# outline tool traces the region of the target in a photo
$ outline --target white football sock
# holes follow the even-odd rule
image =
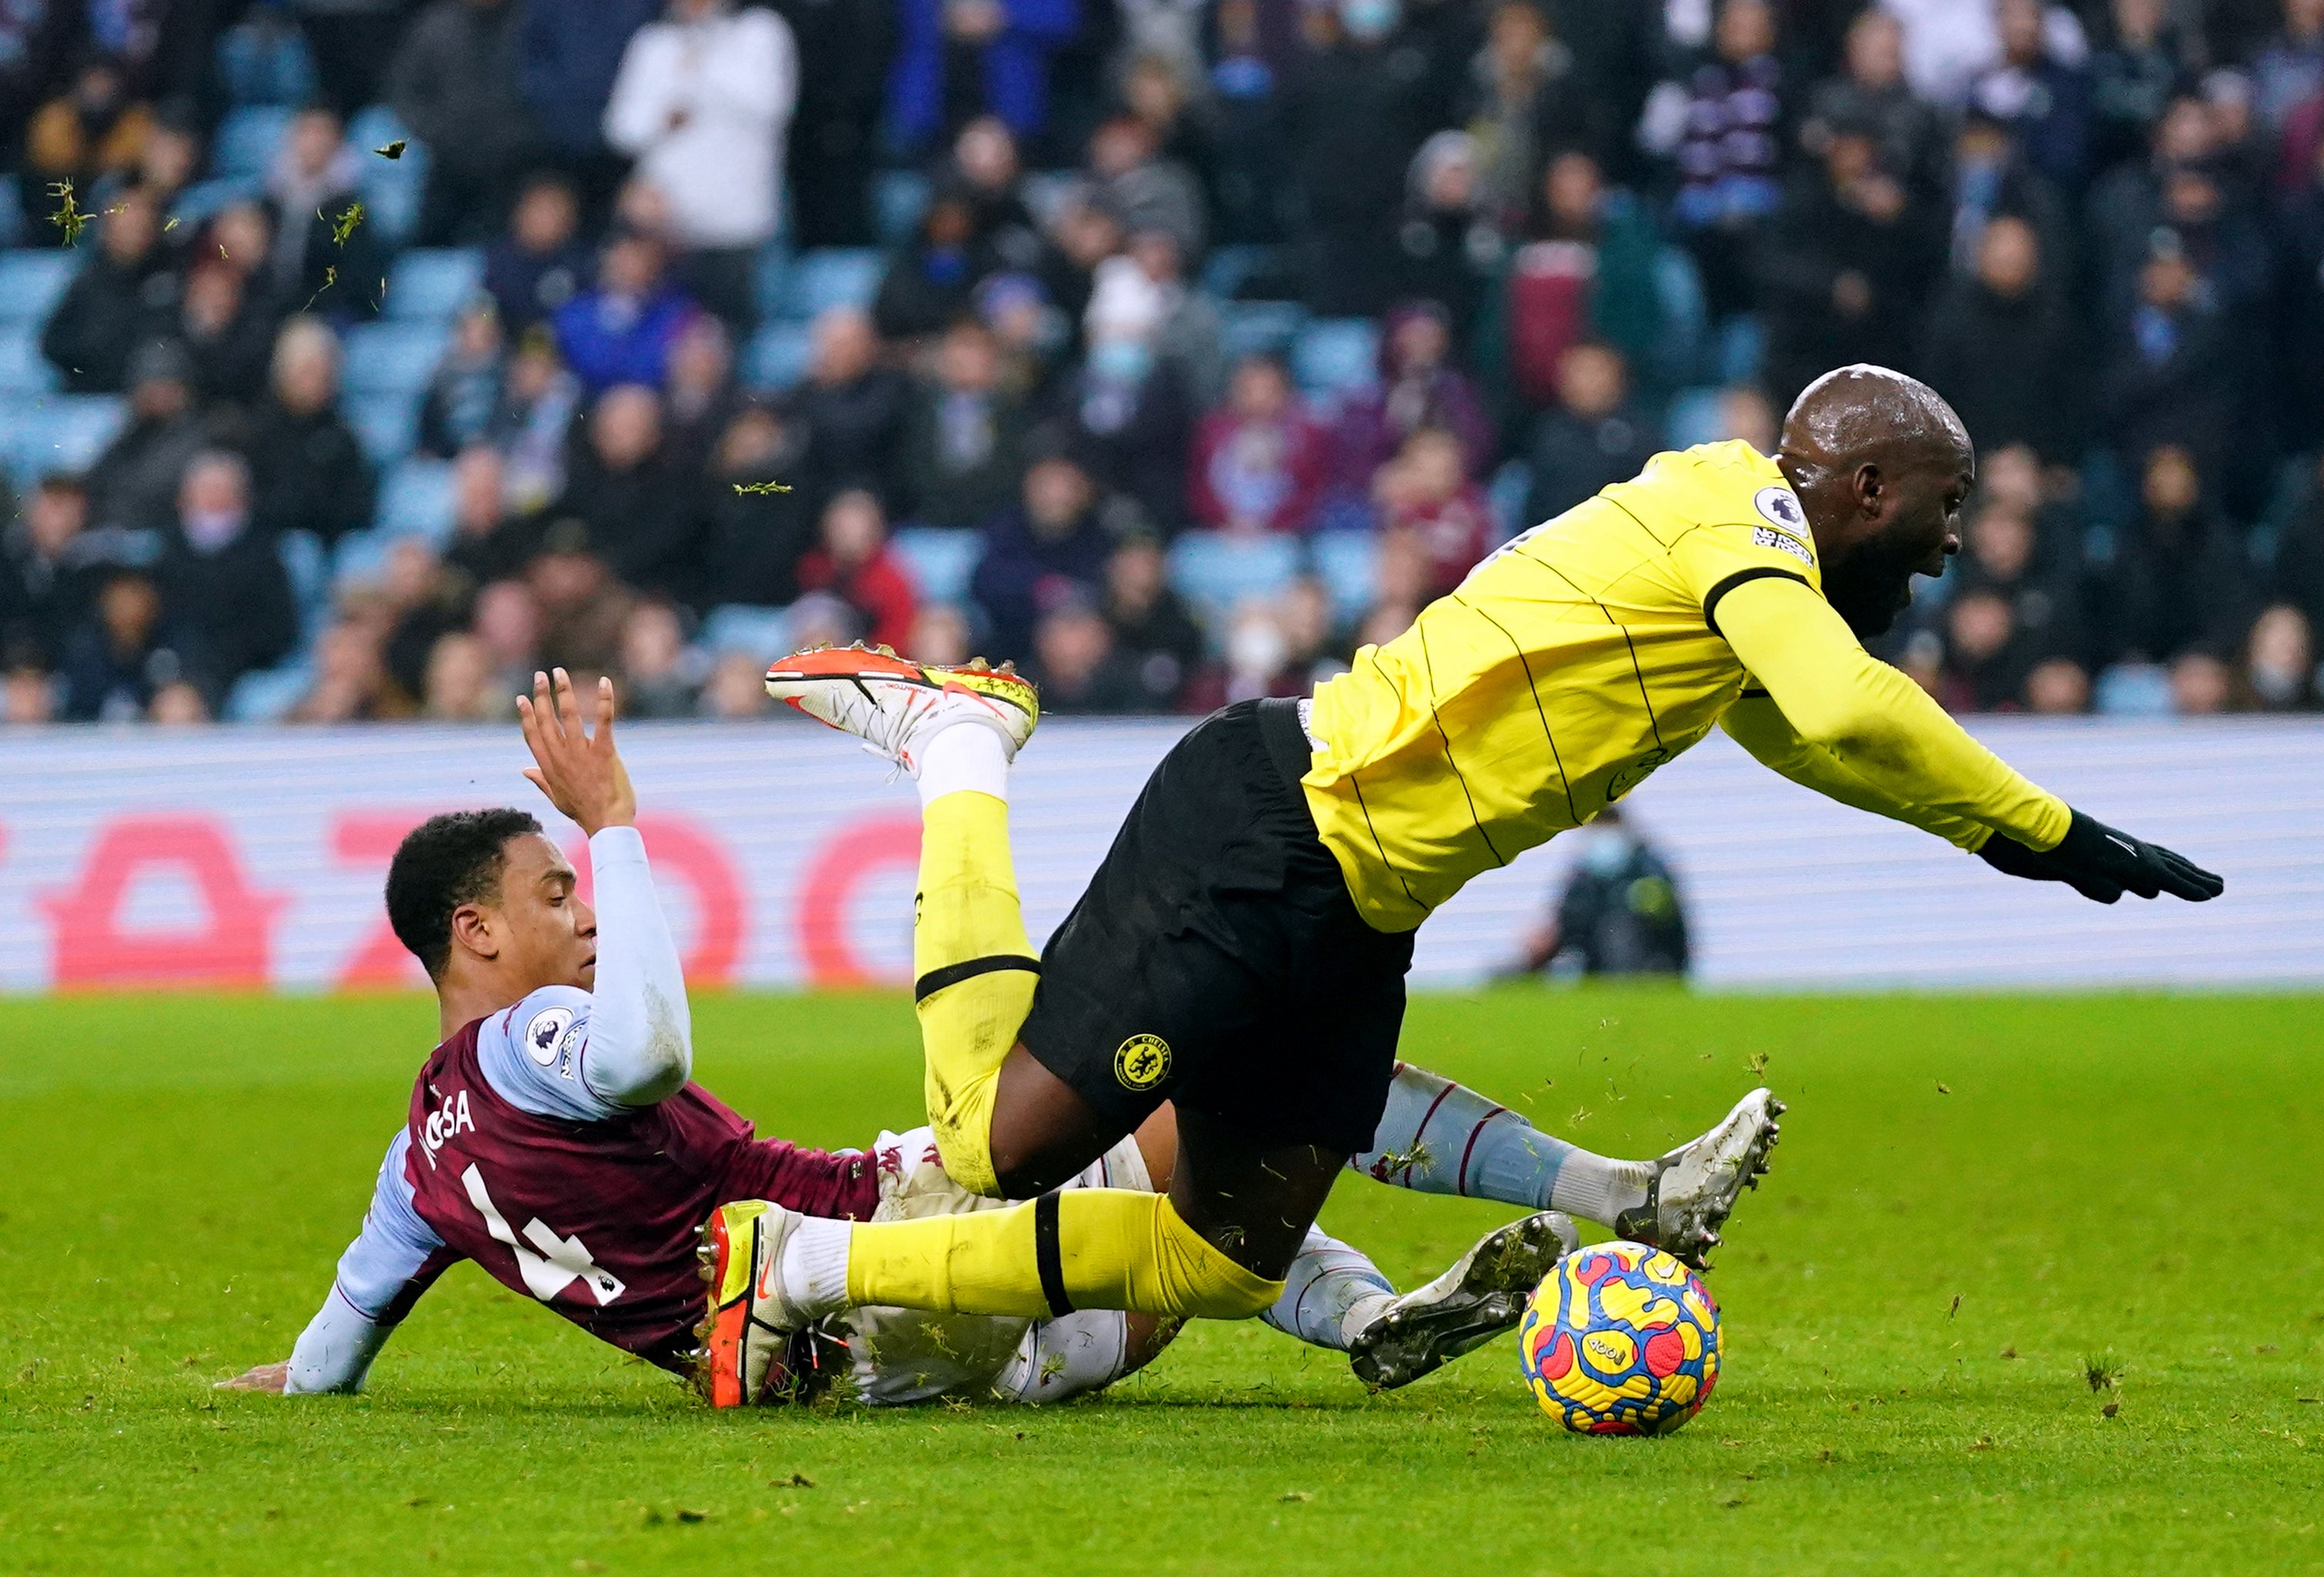
[[[917,781],[923,807],[947,793],[967,790],[980,792],[1007,801],[1010,762],[1008,742],[997,727],[964,718],[937,732],[923,748]]]
[[[1394,1287],[1364,1254],[1311,1226],[1298,1255],[1286,1272],[1284,1295],[1260,1316],[1268,1325],[1310,1344],[1342,1351],[1348,1351],[1353,1339],[1394,1297]]]
[[[1351,1167],[1384,1182],[1420,1192],[1487,1198],[1536,1210],[1554,1209],[1611,1229],[1618,1213],[1646,1204],[1653,1165],[1603,1157],[1538,1131],[1522,1117],[1447,1078],[1399,1063],[1372,1148],[1353,1157]]]
[[[847,1276],[852,1222],[809,1217],[799,1221],[783,1245],[776,1270],[786,1298],[801,1308],[809,1318],[818,1318],[848,1307]]]

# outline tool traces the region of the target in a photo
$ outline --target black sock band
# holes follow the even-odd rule
[[[985,973],[1006,970],[1017,970],[1039,974],[1039,964],[1037,959],[1023,955],[1004,954],[984,956],[939,967],[918,978],[915,985],[916,1002],[923,1001],[939,991]]]
[[[1049,1306],[1051,1318],[1059,1318],[1074,1311],[1066,1291],[1063,1277],[1059,1221],[1059,1196],[1055,1191],[1042,1194],[1034,1202],[1034,1231],[1036,1259],[1044,1296]]]

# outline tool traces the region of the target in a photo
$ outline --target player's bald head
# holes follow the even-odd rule
[[[1842,475],[1868,463],[1889,466],[1928,464],[1951,473],[1973,463],[1974,449],[1963,423],[1947,401],[1926,383],[1886,368],[1861,364],[1837,369],[1814,381],[1798,398],[1784,421],[1778,449],[1788,467]]]

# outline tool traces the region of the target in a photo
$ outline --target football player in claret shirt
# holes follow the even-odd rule
[[[611,686],[600,687],[593,736],[561,669],[520,705],[536,784],[588,835],[596,910],[576,896],[576,873],[530,813],[506,808],[431,817],[405,839],[390,867],[386,899],[395,933],[425,964],[438,993],[441,1041],[416,1080],[407,1124],[390,1143],[362,1229],[291,1356],[224,1383],[236,1388],[306,1393],[356,1391],[395,1326],[446,1268],[464,1259],[611,1343],[678,1373],[715,1382],[696,1359],[703,1305],[697,1231],[722,1202],[750,1198],[835,1220],[901,1220],[994,1208],[946,1176],[929,1130],[882,1135],[868,1152],[823,1153],[753,1137],[751,1126],[691,1080],[690,1016],[678,955],[651,885],[631,787],[613,741]],[[1108,1309],[1039,1320],[863,1308],[802,1340],[792,1358],[831,1363],[871,1402],[902,1403],[945,1394],[1049,1401],[1101,1388],[1157,1353],[1176,1324]],[[1398,1298],[1364,1255],[1315,1232],[1293,1271],[1299,1290],[1279,1328],[1340,1351],[1391,1311],[1429,1333],[1364,1377],[1400,1385],[1513,1323],[1523,1296],[1572,1240],[1572,1225],[1549,1207],[1571,1200],[1575,1165],[1558,1200],[1547,1187],[1511,1196],[1539,1213],[1496,1231],[1432,1284]],[[1432,1193],[1485,1192],[1488,1160],[1522,1123],[1454,1086],[1412,1070],[1438,1096],[1434,1136],[1449,1150],[1466,1133],[1461,1166],[1432,1162],[1418,1144],[1390,1182]],[[1167,1185],[1176,1137],[1167,1108],[1101,1155],[1067,1185],[1146,1190]],[[1735,1146],[1731,1121],[1685,1151],[1692,1175]],[[718,1403],[762,1400],[765,1370],[751,1395],[708,1387]]]
[[[2089,899],[2218,896],[2220,878],[2081,814],[2012,770],[1862,645],[1908,605],[1913,576],[1942,574],[1976,468],[1966,429],[1935,391],[1891,371],[1856,365],[1819,379],[1789,412],[1775,456],[1731,442],[1655,456],[1640,474],[1508,542],[1394,641],[1367,649],[1311,698],[1230,706],[1186,734],[1154,770],[1088,890],[1036,962],[1013,917],[976,918],[980,895],[1012,892],[1002,757],[963,726],[933,733],[929,673],[880,653],[808,652],[770,668],[769,692],[887,752],[918,779],[926,808],[918,935],[959,933],[949,959],[917,953],[929,1117],[950,1177],[1021,1206],[934,1222],[832,1223],[768,1204],[752,1225],[744,1298],[756,1328],[788,1329],[856,1303],[1032,1314],[1102,1305],[1171,1316],[1244,1317],[1275,1306],[1306,1230],[1347,1159],[1413,1128],[1394,1061],[1416,928],[1473,877],[1588,821],[1719,726],[1766,765],[1835,799],[1922,827],[2015,877],[2065,882]],[[1180,1141],[1168,1194],[1046,1193],[1168,1100]]]

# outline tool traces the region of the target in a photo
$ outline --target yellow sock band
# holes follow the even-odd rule
[[[1168,1317],[1246,1318],[1268,1308],[1281,1295],[1284,1284],[1261,1277],[1227,1258],[1186,1225],[1167,1196],[1109,1189],[1074,1189],[1005,1210],[853,1227],[847,1278],[851,1302],[934,1311],[1041,1318],[1075,1308],[1108,1308]]]
[[[1005,801],[978,791],[962,791],[940,796],[925,808],[914,935],[914,965],[925,1060],[924,1098],[940,1155],[952,1179],[972,1192],[992,1196],[999,1192],[989,1149],[991,1112],[998,1072],[1028,1012],[1037,980],[1014,878]]]

